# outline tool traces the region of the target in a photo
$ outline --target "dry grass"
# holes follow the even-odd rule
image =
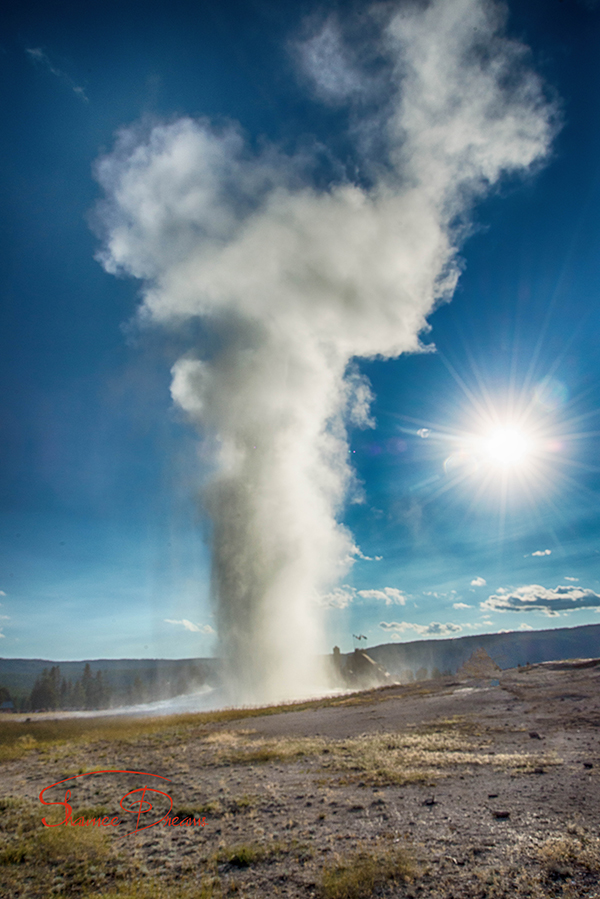
[[[238,868],[246,868],[282,852],[282,848],[278,843],[270,846],[257,843],[244,843],[231,846],[222,846],[214,856],[214,860],[218,863],[226,863]]]
[[[198,884],[192,884],[176,886],[172,884],[167,885],[155,879],[138,881],[113,888],[106,892],[85,892],[80,899],[220,899],[224,895],[219,878],[206,877]]]
[[[416,868],[411,858],[405,850],[398,847],[362,846],[351,853],[337,858],[334,862],[323,870],[321,888],[322,899],[367,899],[375,894],[376,890],[391,881],[401,881],[412,880],[416,873]]]
[[[346,773],[348,779],[359,778],[375,784],[404,784],[428,780],[448,774],[457,766],[474,766],[487,765],[505,769],[533,770],[541,765],[547,766],[560,763],[557,758],[523,753],[495,753],[489,750],[489,744],[485,741],[450,731],[452,722],[445,722],[446,726],[440,733],[429,727],[424,733],[372,734],[339,741],[316,737],[304,738],[256,738],[248,731],[221,731],[206,738],[205,743],[212,751],[211,761],[215,764],[240,764],[295,761],[304,758],[319,758],[322,767],[332,772]]]
[[[0,803],[0,895],[32,895],[49,896],[67,889],[77,892],[85,888],[96,889],[109,878],[117,877],[123,866],[111,849],[108,835],[96,828],[47,828],[42,825],[39,810],[33,803],[4,798]]]
[[[390,686],[367,691],[363,691],[341,697],[335,696],[306,701],[250,708],[232,708],[200,713],[190,713],[159,717],[136,719],[108,714],[104,716],[54,719],[34,713],[28,720],[12,719],[5,716],[0,734],[0,762],[21,758],[33,749],[42,752],[67,744],[120,741],[134,743],[144,736],[160,735],[169,740],[175,735],[187,738],[203,733],[227,722],[277,714],[345,705],[360,705],[387,698]]]
[[[596,837],[589,837],[586,832],[579,828],[572,826],[568,828],[571,832],[562,837],[554,837],[546,840],[539,851],[539,859],[549,879],[560,880],[571,876],[579,869],[595,875],[600,875],[600,840]]]

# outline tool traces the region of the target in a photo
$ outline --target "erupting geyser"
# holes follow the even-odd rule
[[[368,426],[371,393],[352,360],[419,350],[419,334],[427,329],[426,317],[439,302],[450,299],[458,275],[457,250],[471,204],[509,170],[526,170],[546,154],[552,134],[552,113],[537,76],[526,67],[526,48],[503,35],[503,7],[479,0],[436,0],[388,7],[384,23],[380,5],[372,18],[380,34],[359,44],[349,23],[328,19],[319,32],[296,46],[296,57],[320,101],[346,106],[359,183],[344,177],[324,188],[318,187],[307,151],[287,155],[267,144],[253,154],[238,128],[189,119],[122,131],[113,152],[99,161],[96,173],[108,197],[100,206],[104,243],[100,259],[109,272],[130,274],[145,283],[141,316],[166,326],[199,320],[212,336],[209,352],[191,348],[173,367],[172,397],[194,420],[215,459],[202,494],[212,525],[213,582],[220,646],[234,702],[304,695],[319,676],[312,668],[321,644],[319,598],[345,573],[356,551],[351,534],[336,520],[352,481],[346,434],[347,423]]]

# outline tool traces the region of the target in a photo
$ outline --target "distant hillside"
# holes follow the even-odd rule
[[[431,677],[438,673],[453,673],[481,646],[502,669],[513,668],[519,665],[571,658],[600,658],[600,624],[579,627],[466,636],[458,638],[428,640],[380,645],[366,650],[370,657],[385,668],[392,676],[404,679],[415,677]]]
[[[29,694],[36,680],[43,670],[59,665],[61,676],[74,682],[83,675],[84,667],[88,661],[93,675],[100,670],[105,681],[110,687],[116,704],[142,698],[158,699],[178,695],[208,683],[216,683],[218,662],[213,659],[190,659],[174,660],[152,659],[105,659],[73,661],[55,661],[40,659],[0,659],[0,686],[6,687],[13,696]],[[135,696],[131,693],[135,684],[136,688]]]
[[[539,662],[575,658],[600,657],[600,624],[577,627],[478,635],[447,639],[424,640],[402,643],[384,644],[366,649],[368,655],[396,678],[402,680],[421,679],[447,673],[454,674],[479,646],[503,669]],[[220,664],[218,659],[197,658],[177,660],[151,659],[107,659],[89,660],[93,676],[98,670],[111,689],[112,705],[127,704],[133,701],[166,698],[181,694],[208,684],[213,685],[218,682]],[[0,659],[0,686],[8,688],[13,698],[30,694],[37,677],[46,669],[59,664],[61,676],[74,682],[82,677],[86,661],[55,661],[39,659]]]

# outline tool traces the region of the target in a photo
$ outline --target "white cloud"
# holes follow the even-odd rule
[[[552,551],[549,549],[544,549],[546,550],[541,550],[530,553],[532,557],[540,557],[547,556],[551,555]]]
[[[475,586],[477,587],[481,586],[485,586],[488,582],[482,577],[476,577],[470,582],[471,586]]]
[[[67,86],[81,99],[86,102],[90,102],[85,93],[84,88],[78,85],[63,71],[55,66],[51,61],[47,54],[40,48],[26,48],[26,53],[31,61],[37,64],[41,65],[60,80]]]
[[[459,610],[472,608],[472,606],[468,604],[461,602],[457,602],[453,604],[453,608]]]
[[[345,608],[352,603],[363,601],[372,601],[381,602],[387,605],[405,605],[407,597],[402,591],[396,588],[386,587],[381,589],[361,590],[345,585],[334,588],[334,589],[320,598],[320,604],[325,607],[334,608]]]
[[[519,625],[519,629],[522,630],[533,630],[533,627],[530,625],[526,623],[522,623]]]
[[[213,628],[209,624],[203,625],[194,623],[186,619],[177,620],[169,619],[164,619],[166,623],[183,626],[187,631],[196,632],[204,634],[214,634],[215,632]]]
[[[575,582],[579,582],[579,578],[575,577],[564,576],[566,577],[563,579],[568,581]]]
[[[396,604],[403,605],[406,603],[406,597],[402,591],[396,588],[387,587],[382,589],[364,590],[358,591],[358,595],[363,599],[380,601],[388,605]]]
[[[326,608],[334,608],[343,609],[350,605],[354,600],[356,596],[356,592],[352,587],[343,586],[337,587],[328,593],[320,597],[319,604]]]
[[[356,70],[349,49],[343,41],[338,24],[332,16],[325,23],[319,32],[312,37],[296,45],[295,49],[298,54],[301,68],[310,80],[315,91],[320,99],[328,103],[335,104],[343,103],[354,97],[365,93],[368,81],[363,74]]]
[[[438,622],[432,622],[428,625],[422,625],[406,622],[386,622],[382,621],[379,625],[384,631],[393,631],[396,635],[411,629],[421,636],[447,636],[458,633],[462,630],[462,626],[452,623],[442,624]]]
[[[357,547],[355,550],[354,555],[362,560],[367,561],[380,561],[384,558],[382,556],[378,556],[370,557],[366,555]],[[361,415],[362,417],[362,413],[358,413]]]
[[[7,595],[4,591],[0,590],[0,596],[5,596]]]
[[[549,616],[553,617],[558,615],[560,611],[600,607],[600,594],[588,589],[572,586],[558,586],[552,590],[533,584],[518,588],[509,593],[505,592],[499,595],[499,591],[480,604],[481,608],[486,610],[504,612],[510,611],[515,612],[540,611]]]

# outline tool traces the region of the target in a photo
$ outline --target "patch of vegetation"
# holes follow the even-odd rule
[[[427,782],[436,777],[449,775],[453,766],[490,765],[502,768],[518,768],[532,770],[541,765],[558,764],[559,760],[551,756],[530,755],[526,753],[495,753],[489,751],[489,745],[485,740],[452,731],[452,722],[446,722],[440,732],[429,727],[422,732],[391,734],[369,734],[346,740],[329,740],[318,737],[306,737],[256,738],[249,742],[247,732],[220,731],[206,738],[206,744],[213,749],[213,763],[218,764],[243,764],[278,761],[288,762],[307,757],[318,757],[323,768],[338,772],[347,772],[349,781],[356,777],[378,784],[405,784],[413,782]]]
[[[132,864],[122,862],[111,847],[109,835],[96,828],[45,827],[41,821],[40,809],[35,804],[8,797],[0,800],[0,896],[24,895],[47,896],[66,891],[78,894],[85,889],[95,890],[133,871]],[[51,809],[47,816],[50,824],[55,810]]]
[[[85,892],[80,899],[221,899],[223,894],[220,879],[213,877],[206,877],[199,883],[175,886],[171,884],[163,883],[155,879],[147,880],[141,880],[116,887],[106,892]]]
[[[243,844],[233,848],[221,849],[218,855],[218,860],[222,862],[224,861],[230,864],[240,868],[248,867],[265,858],[265,848],[257,844]]]
[[[581,871],[596,875],[600,875],[600,840],[595,837],[590,837],[584,829],[574,826],[570,826],[568,835],[561,837],[554,837],[546,840],[539,851],[539,857],[547,879],[555,882],[572,878],[577,871]]]
[[[245,868],[264,861],[270,860],[286,852],[291,851],[293,847],[286,846],[279,842],[268,843],[244,843],[231,846],[221,846],[217,853],[213,856],[213,861],[218,864],[226,863],[238,868]]]
[[[197,815],[204,816],[219,817],[224,814],[224,808],[219,799],[213,799],[205,802],[197,807]]]
[[[142,737],[150,735],[161,736],[171,741],[175,735],[184,738],[200,736],[223,723],[268,715],[343,705],[360,704],[388,698],[385,694],[391,687],[385,687],[348,695],[341,699],[337,696],[299,702],[284,703],[277,705],[237,709],[231,708],[207,712],[148,718],[129,718],[109,714],[92,718],[70,718],[54,719],[34,714],[26,720],[5,719],[0,734],[0,762],[20,758],[35,749],[40,751],[70,743],[84,743],[125,741],[134,744]]]
[[[206,745],[213,750],[213,761],[218,764],[240,764],[265,763],[273,761],[292,761],[305,756],[320,754],[324,749],[330,745],[330,741],[323,738],[274,738],[270,739],[258,738],[249,741],[250,732],[246,731],[220,731],[208,736],[205,741]]]
[[[344,856],[337,858],[334,863],[324,868],[321,883],[321,894],[324,899],[370,899],[378,889],[390,881],[394,882],[412,880],[416,873],[415,865],[406,850],[398,848],[364,846]]]

